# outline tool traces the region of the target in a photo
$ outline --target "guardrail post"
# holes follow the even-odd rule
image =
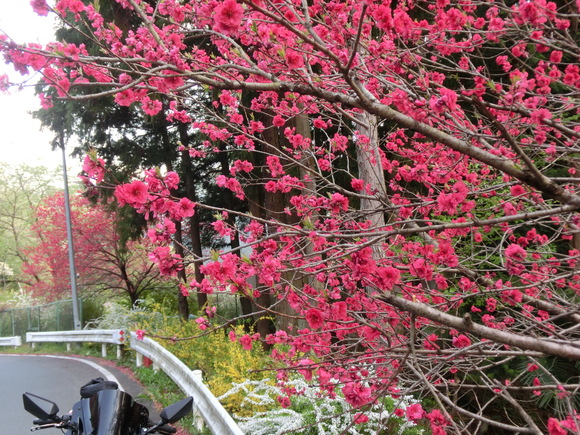
[[[193,408],[193,424],[199,432],[202,432],[204,427],[204,420],[200,413],[199,412],[194,401]],[[192,370],[192,376],[196,379],[201,383],[203,383],[203,375],[201,370]]]
[[[118,346],[117,344],[117,358],[118,360],[122,358],[124,349],[124,345],[123,344],[119,344]]]
[[[67,352],[70,352],[72,348],[72,346],[70,342],[67,342],[66,344]]]
[[[143,363],[143,355],[141,353],[137,352],[136,353],[136,367],[142,367]]]
[[[101,346],[102,353],[102,357],[105,358],[107,357],[107,345],[106,343],[102,343]]]

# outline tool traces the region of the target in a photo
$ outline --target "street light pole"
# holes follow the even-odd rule
[[[70,277],[72,296],[73,314],[74,330],[80,330],[81,326],[79,313],[77,292],[76,271],[74,257],[74,250],[72,230],[70,202],[68,184],[65,147],[62,131],[60,134],[60,147],[62,151],[64,188],[65,212],[65,216],[67,231]]]

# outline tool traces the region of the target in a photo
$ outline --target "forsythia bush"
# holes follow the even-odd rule
[[[210,332],[212,327],[204,330],[195,320],[184,321],[176,317],[165,314],[160,306],[151,306],[156,316],[144,316],[135,327],[144,330],[193,370],[198,369],[203,372],[204,382],[216,397],[220,396],[231,390],[234,384],[242,383],[247,380],[260,380],[268,375],[261,371],[268,366],[267,357],[259,350],[245,350],[240,343],[231,341],[228,334],[233,331],[238,336],[244,335],[243,326],[232,327],[227,330],[221,329]],[[256,403],[254,407],[246,401],[243,407],[240,406],[245,396],[243,392],[227,396],[222,402],[228,412],[241,416],[249,416],[257,412],[263,412],[267,410],[264,406]],[[179,339],[163,339],[157,337],[179,337]]]

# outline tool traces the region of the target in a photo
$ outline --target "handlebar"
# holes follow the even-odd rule
[[[177,429],[171,426],[167,425],[163,425],[158,428],[157,429],[158,432],[164,434],[172,434],[177,432]]]
[[[47,420],[35,419],[34,421],[33,419],[33,424],[36,425],[41,425],[56,424],[56,422],[52,420]]]
[[[61,422],[55,423],[55,422],[39,424],[35,422],[40,421],[35,419],[34,424],[38,424],[38,425],[31,428],[30,431],[35,431],[43,429],[54,428],[56,428],[65,429],[69,427],[67,423]]]
[[[33,420],[34,427],[31,428],[30,431],[34,431],[44,429],[52,428],[67,429],[71,427],[70,423],[70,415],[64,415],[56,421],[54,420],[47,420],[37,419]]]

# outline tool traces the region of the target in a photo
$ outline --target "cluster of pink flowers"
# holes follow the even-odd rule
[[[147,117],[161,114],[165,99],[170,100],[166,121],[185,124],[204,138],[192,148],[178,148],[196,160],[225,150],[251,154],[253,159],[233,161],[229,173],[216,176],[215,183],[245,201],[248,185],[284,205],[263,216],[243,216],[243,230],[224,215],[209,226],[219,238],[236,238],[253,246],[247,258],[223,252],[203,264],[204,278],[180,289],[185,296],[191,289],[202,293],[229,292],[251,298],[265,295],[286,300],[303,326],[263,337],[248,334],[233,339],[249,350],[258,339],[276,347],[274,357],[336,394],[330,379],[338,381],[348,402],[355,408],[370,404],[387,382],[394,383],[401,359],[393,356],[392,349],[409,348],[411,330],[427,352],[459,376],[461,367],[439,357],[444,350],[468,359],[467,347],[486,347],[485,334],[456,330],[432,312],[453,316],[461,308],[481,326],[490,337],[499,331],[518,337],[522,329],[550,337],[560,325],[551,318],[564,315],[572,303],[552,295],[580,292],[576,269],[579,253],[544,245],[554,240],[567,245],[580,223],[576,217],[551,207],[558,202],[576,210],[578,202],[572,167],[557,180],[536,176],[528,159],[539,159],[538,168],[559,169],[577,146],[578,126],[570,121],[576,112],[580,70],[568,41],[575,1],[563,7],[547,0],[522,0],[508,3],[437,0],[432,2],[309,2],[307,6],[230,0],[164,1],[157,5],[117,0],[119,5],[151,20],[126,30],[104,20],[95,4],[78,0],[55,0],[53,10],[64,18],[84,21],[115,63],[97,65],[82,44],[15,45],[0,36],[1,51],[18,72],[39,71],[60,99],[69,97],[79,87],[107,83],[120,106],[139,108]],[[147,170],[142,178],[115,187],[117,203],[133,207],[150,221],[151,258],[167,276],[183,269],[183,260],[170,249],[177,222],[195,215],[195,205],[190,199],[172,197],[180,184],[178,174]],[[441,411],[414,404],[401,411],[412,421],[428,420],[434,433],[443,433],[449,422]],[[210,85],[217,92],[209,109],[218,121],[200,117],[187,105],[191,90]],[[92,186],[105,180],[104,162],[92,155],[84,160],[85,181]],[[573,418],[546,422],[550,433],[560,435],[575,425]],[[206,33],[207,44],[191,46],[188,31]],[[31,0],[33,11],[44,16],[51,10],[45,0]],[[383,215],[374,222],[373,210],[360,210],[363,201],[372,201]],[[374,124],[372,113],[382,120],[378,142],[368,132]],[[356,355],[335,367],[328,361],[337,354]],[[366,374],[358,357],[376,369],[376,381]],[[373,176],[386,175],[385,186],[374,186]],[[41,96],[44,108],[57,102],[46,95]],[[202,330],[210,324],[204,316],[196,320]],[[258,289],[249,288],[250,277],[257,277]],[[374,175],[365,174],[363,162],[373,167]],[[274,131],[280,142],[266,143]],[[290,406],[289,398],[280,396],[281,406]],[[491,61],[480,53],[498,53]],[[361,50],[351,51],[355,40]],[[354,421],[365,422],[362,413]]]

